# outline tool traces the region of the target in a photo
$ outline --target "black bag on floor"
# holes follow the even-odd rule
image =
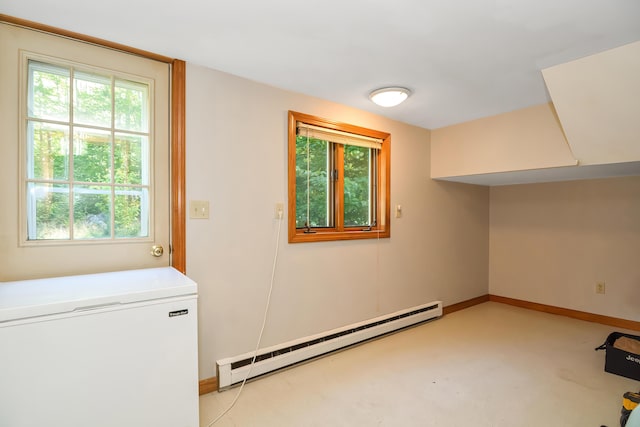
[[[635,353],[618,348],[614,344],[619,338],[623,338],[640,341],[640,337],[619,332],[614,332],[609,335],[604,343],[594,350],[606,350],[605,363],[604,371],[636,380],[640,380],[640,354]]]

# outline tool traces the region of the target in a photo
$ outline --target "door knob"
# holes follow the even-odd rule
[[[153,245],[151,249],[151,255],[155,257],[160,257],[162,256],[164,251],[162,246],[160,245]]]

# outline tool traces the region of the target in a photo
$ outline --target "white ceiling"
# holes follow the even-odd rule
[[[314,0],[243,0],[227,1],[203,0],[111,0],[107,2],[80,0],[0,0],[0,13],[38,22],[117,42],[212,68],[285,89],[337,102],[373,112],[408,123],[431,129],[539,104],[549,100],[540,69],[640,40],[640,1],[636,0]],[[373,105],[366,97],[370,91],[386,85],[404,86],[415,92],[403,105],[390,109]]]

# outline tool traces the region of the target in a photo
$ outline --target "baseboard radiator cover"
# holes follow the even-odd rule
[[[249,379],[261,376],[286,367],[321,356],[334,351],[420,323],[441,317],[443,313],[442,301],[435,301],[430,303],[399,311],[343,327],[258,350],[255,364],[251,370],[251,363],[255,352],[250,352],[229,358],[221,359],[216,362],[219,390],[225,389],[242,382],[250,369]]]

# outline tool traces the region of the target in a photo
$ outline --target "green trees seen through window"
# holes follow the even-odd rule
[[[129,81],[112,75],[91,73],[71,67],[30,60],[28,70],[27,107],[27,174],[26,178],[27,224],[29,240],[72,239],[104,239],[148,236],[149,224],[149,87],[147,83]]]
[[[334,194],[332,181],[337,178],[335,174],[337,170],[332,164],[335,149],[334,144],[330,142],[298,135],[296,143],[296,227],[332,227],[335,222],[332,198]],[[372,221],[372,210],[375,206],[372,196],[372,161],[376,151],[370,148],[347,145],[344,148],[344,223],[346,227],[369,226]]]

